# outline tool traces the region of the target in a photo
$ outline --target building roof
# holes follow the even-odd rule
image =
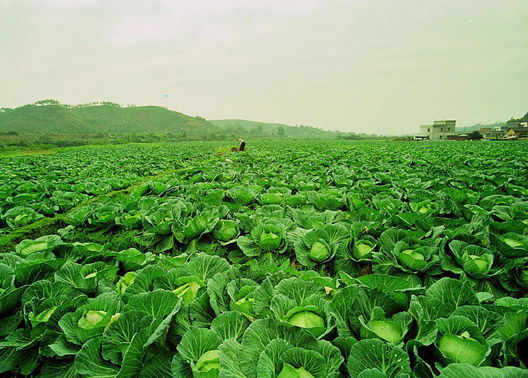
[[[444,126],[450,124],[455,124],[456,122],[456,120],[441,120],[439,121],[434,121],[433,125],[436,126]]]

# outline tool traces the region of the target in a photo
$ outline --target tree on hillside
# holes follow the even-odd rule
[[[277,135],[280,137],[284,137],[285,134],[285,130],[283,126],[279,126],[277,130]]]
[[[56,100],[50,99],[44,99],[46,100],[42,100],[34,102],[34,105],[42,106],[49,105],[60,105],[60,102]]]
[[[507,122],[524,122],[528,121],[528,111],[523,117],[519,118],[511,117],[509,121]]]
[[[108,106],[121,108],[121,105],[120,104],[108,101],[104,101],[100,103],[103,105]]]

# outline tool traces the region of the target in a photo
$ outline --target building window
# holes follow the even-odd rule
[[[450,128],[447,128],[447,131],[450,131]]]
[[[427,132],[430,132],[430,128],[429,129],[428,127]]]
[[[443,128],[441,128],[441,132],[443,132]]]
[[[440,135],[440,139],[443,139],[443,137],[444,136]]]

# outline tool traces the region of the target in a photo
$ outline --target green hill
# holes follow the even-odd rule
[[[289,138],[308,139],[334,139],[347,136],[351,139],[355,137],[359,138],[368,136],[365,134],[345,133],[336,131],[329,131],[313,127],[301,125],[297,126],[293,126],[277,123],[270,123],[237,119],[224,119],[222,120],[211,120],[210,122],[219,127],[225,132],[243,135],[249,134],[254,137],[274,137],[281,136]]]
[[[0,135],[32,135],[34,139],[42,135],[66,135],[65,138],[79,138],[78,134],[108,134],[116,136],[143,134],[161,135],[165,134],[177,136],[179,140],[187,139],[196,140],[223,140],[241,137],[255,139],[293,138],[300,139],[359,139],[377,137],[373,135],[329,131],[303,125],[293,126],[277,123],[269,123],[236,119],[231,119],[208,121],[201,117],[193,117],[159,106],[123,106],[109,102],[94,103],[74,106],[62,104],[55,100],[44,100],[15,108],[0,108]]]
[[[483,128],[491,128],[500,127],[506,125],[506,122],[495,122],[497,123],[489,124],[478,124],[470,126],[464,127],[458,127],[458,126],[455,128],[457,133],[463,133],[475,131],[478,131]]]
[[[152,106],[124,107],[111,103],[72,106],[60,104],[52,100],[46,100],[12,109],[6,108],[0,109],[0,132],[9,132],[14,131],[21,134],[43,133],[56,133],[60,134],[77,133],[97,133],[101,132],[113,134],[172,133],[186,133],[190,135],[200,135],[216,131],[217,127],[200,117],[193,117],[161,107]]]
[[[527,122],[528,120],[528,111],[523,117],[517,118],[511,117],[510,120],[503,122],[497,122],[490,124],[480,124],[480,123],[475,125],[464,127],[456,127],[456,132],[468,132],[477,131],[483,128],[490,128],[492,129],[498,127],[506,126],[508,124],[506,123],[515,122]]]

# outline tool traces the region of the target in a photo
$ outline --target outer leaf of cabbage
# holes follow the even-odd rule
[[[470,320],[462,316],[454,315],[447,319],[443,318],[437,320],[438,329],[439,333],[436,345],[442,354],[449,362],[466,363],[476,366],[479,366],[490,352],[490,348],[477,326]]]
[[[28,239],[24,240],[19,244],[15,248],[17,253],[21,255],[26,256],[36,252],[44,252],[51,251],[62,244],[62,239],[57,235],[48,235],[32,240]]]
[[[409,356],[400,348],[385,343],[380,340],[374,339],[362,340],[352,346],[347,366],[350,377],[354,378],[359,377],[362,372],[372,369],[376,369],[383,373],[388,377],[396,377],[400,375],[410,374],[411,370],[409,360]]]

